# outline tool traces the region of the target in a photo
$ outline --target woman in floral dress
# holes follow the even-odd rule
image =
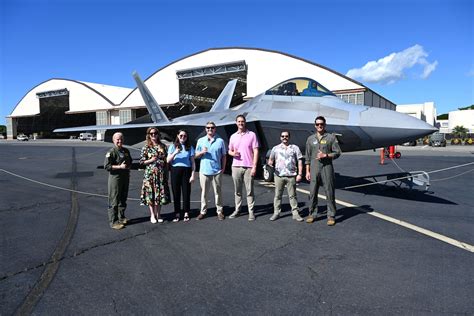
[[[166,147],[160,140],[160,134],[157,128],[151,127],[147,129],[146,144],[141,151],[140,164],[145,166],[143,183],[140,200],[142,205],[148,205],[150,212],[150,219],[151,223],[162,222],[164,220],[160,217],[161,205],[167,205],[170,201],[170,192],[168,184],[167,165],[166,166],[167,151]]]

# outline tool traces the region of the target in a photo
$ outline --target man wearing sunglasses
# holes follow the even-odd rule
[[[310,213],[305,222],[312,223],[316,219],[318,211],[317,205],[318,203],[318,195],[319,187],[323,186],[325,190],[327,198],[327,226],[335,226],[335,220],[336,209],[335,200],[335,176],[332,161],[340,156],[341,152],[337,139],[333,134],[327,133],[326,128],[326,119],[322,116],[318,116],[315,120],[316,134],[309,136],[306,143],[306,178],[310,183]]]
[[[214,191],[218,220],[224,220],[224,218],[221,189],[221,179],[225,169],[226,161],[226,148],[223,139],[216,134],[216,126],[214,122],[210,121],[205,125],[206,135],[197,141],[195,156],[197,158],[201,158],[200,163],[200,169],[199,173],[201,190],[201,208],[200,213],[196,219],[201,220],[204,218],[207,212],[207,207],[208,193],[212,184]]]
[[[286,185],[292,212],[292,218],[297,221],[301,222],[303,219],[299,214],[298,204],[296,194],[296,182],[301,181],[302,177],[303,165],[302,160],[303,156],[298,146],[290,143],[289,144],[290,132],[285,130],[280,133],[281,144],[277,145],[273,147],[270,155],[268,164],[274,167],[275,196],[274,199],[274,213],[270,218],[271,222],[279,218],[281,211],[281,202],[284,188]]]

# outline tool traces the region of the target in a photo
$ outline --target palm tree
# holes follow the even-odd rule
[[[468,129],[461,125],[461,126],[458,125],[453,128],[452,133],[454,137],[465,138],[466,134],[468,133]]]

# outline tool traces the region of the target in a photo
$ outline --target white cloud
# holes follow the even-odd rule
[[[424,79],[428,78],[431,73],[435,70],[438,64],[438,61],[436,61],[432,63],[431,64],[427,63],[424,66],[423,72],[421,76],[422,79]]]
[[[366,82],[371,83],[384,83],[391,84],[404,78],[407,71],[417,65],[422,66],[422,73],[418,75],[425,80],[436,68],[439,62],[435,61],[431,63],[425,58],[429,56],[420,45],[417,44],[400,52],[393,53],[376,61],[369,61],[361,68],[357,68],[351,69],[347,72],[346,76]]]

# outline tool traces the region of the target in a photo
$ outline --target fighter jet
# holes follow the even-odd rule
[[[141,118],[123,125],[92,126],[58,129],[53,132],[66,132],[90,130],[106,130],[105,140],[110,142],[114,132],[120,131],[124,134],[125,144],[132,145],[144,141],[146,128],[156,126],[164,138],[172,142],[179,129],[187,129],[190,140],[196,140],[205,134],[204,127],[211,120],[218,126],[217,132],[226,142],[237,129],[235,121],[237,115],[242,114],[246,117],[247,128],[256,133],[260,144],[261,161],[265,162],[267,151],[280,142],[279,136],[282,130],[290,130],[292,142],[304,150],[307,137],[314,133],[314,119],[321,114],[327,121],[327,131],[337,135],[342,152],[346,152],[380,148],[403,143],[431,134],[438,129],[418,119],[405,114],[390,110],[346,103],[314,79],[302,77],[289,79],[273,87],[250,100],[234,107],[230,107],[233,97],[237,79],[229,81],[212,107],[209,112],[197,113],[179,117],[169,120],[137,73],[133,72],[133,76],[150,114],[149,118]]]

